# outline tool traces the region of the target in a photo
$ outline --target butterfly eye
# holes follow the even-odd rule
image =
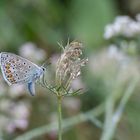
[[[44,72],[46,70],[42,65],[41,67]]]

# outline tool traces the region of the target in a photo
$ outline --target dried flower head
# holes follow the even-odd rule
[[[78,77],[81,73],[81,67],[85,65],[88,61],[87,57],[85,60],[85,58],[81,59],[82,51],[83,46],[82,43],[76,42],[78,41],[74,41],[69,44],[67,44],[65,48],[64,47],[63,52],[58,60],[57,64],[56,73],[56,79],[57,85],[59,85],[65,87],[67,89],[69,86],[72,80],[73,80]]]

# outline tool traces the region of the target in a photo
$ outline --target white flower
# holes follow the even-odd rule
[[[25,119],[29,117],[29,106],[28,108],[29,104],[26,102],[27,103],[23,102],[18,102],[20,103],[13,104],[12,108],[11,113],[14,117],[14,118],[19,119]]]
[[[29,109],[29,104],[24,102],[18,102],[20,103],[15,103],[11,104],[10,109],[9,107],[9,112],[11,116],[12,119],[10,119],[6,126],[6,130],[10,133],[13,133],[14,132],[16,128],[23,130],[25,130],[28,126]]]
[[[126,58],[126,56],[122,53],[124,52],[120,51],[116,45],[113,44],[109,46],[107,52],[108,57],[112,59],[113,57],[115,60],[122,61],[120,60],[125,60]]]
[[[13,85],[9,87],[9,93],[10,97],[11,97],[15,98],[21,96],[22,94],[23,96],[25,92],[25,88],[24,85]]]
[[[112,25],[110,24],[106,26],[105,29],[104,37],[105,39],[109,39],[114,36],[114,30]]]
[[[44,50],[37,47],[34,43],[30,42],[26,42],[28,43],[23,44],[20,49],[19,52],[20,55],[24,57],[29,59],[34,62],[44,61],[46,57],[46,54]]]
[[[13,133],[14,132],[16,128],[23,130],[25,130],[28,126],[28,121],[24,119],[18,119],[20,120],[15,120],[11,121],[6,125],[6,129],[8,133]]]
[[[4,130],[8,132],[9,133],[13,133],[17,128],[23,130],[25,130],[27,128],[28,124],[28,120],[30,113],[29,107],[29,103],[25,102],[16,102],[16,103],[8,99],[1,99],[0,104],[0,109],[1,111],[6,113],[8,115],[5,115],[5,116],[1,114],[0,117],[0,131],[1,133],[3,129]]]
[[[140,34],[140,22],[138,21],[136,21],[127,16],[120,16],[116,17],[116,18],[113,23],[106,26],[105,29],[104,37],[105,39],[109,39],[115,36],[117,36],[121,35],[125,37],[132,37],[136,35]]]

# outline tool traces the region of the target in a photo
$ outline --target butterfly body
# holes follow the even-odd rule
[[[29,91],[33,96],[35,93],[34,86],[32,86],[38,78],[40,78],[41,75],[43,75],[44,71],[43,69],[30,61],[24,58],[14,54],[6,52],[1,52],[0,55],[0,63],[3,76],[5,80],[8,84],[8,85],[17,84],[25,84],[29,85],[30,89]]]

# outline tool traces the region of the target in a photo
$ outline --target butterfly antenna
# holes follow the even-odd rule
[[[47,68],[47,66],[51,64],[50,59],[49,57],[48,61],[45,61],[42,65],[41,67],[46,68]]]

